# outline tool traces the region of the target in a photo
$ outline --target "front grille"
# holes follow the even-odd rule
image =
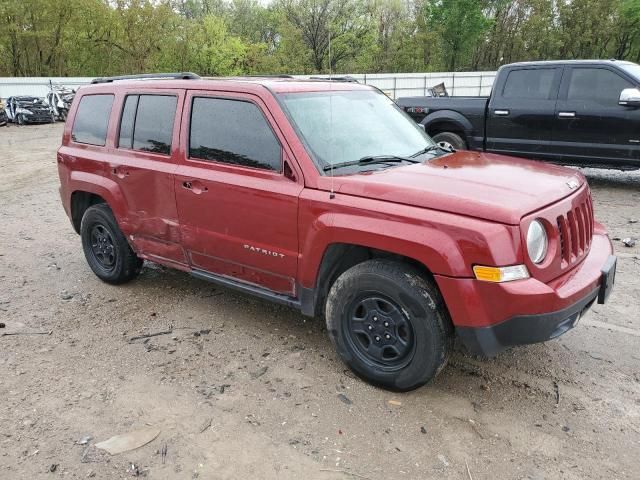
[[[574,264],[584,257],[588,253],[592,239],[594,226],[593,207],[590,197],[586,197],[584,201],[562,215],[557,217],[557,225],[559,237],[560,251],[562,262],[562,267],[565,268]]]

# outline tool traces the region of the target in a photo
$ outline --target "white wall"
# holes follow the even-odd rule
[[[444,82],[450,95],[461,96],[486,96],[490,93],[496,72],[438,72],[436,73],[359,74],[350,75],[362,83],[370,84],[379,88],[393,98],[408,96],[420,96],[425,94],[425,89]],[[26,95],[44,97],[48,91],[50,81],[74,88],[90,83],[93,77],[0,77],[0,98],[6,99],[11,96]],[[309,76],[297,75],[296,78],[308,78]]]
[[[0,77],[0,98],[5,99],[12,96],[22,95],[31,96],[44,97],[49,90],[49,81],[70,87],[71,88],[76,88],[82,85],[90,83],[93,77]]]

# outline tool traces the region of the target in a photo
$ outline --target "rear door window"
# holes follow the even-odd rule
[[[281,145],[259,107],[252,102],[228,99],[197,97],[193,99],[190,130],[189,157],[255,168],[277,171],[281,171]]]
[[[540,69],[531,69],[513,70],[509,73],[503,89],[503,98],[534,99],[548,99],[552,98],[552,87],[556,69],[552,68],[542,68]]]
[[[172,95],[128,95],[125,101],[121,118],[120,131],[118,147],[168,155],[170,154],[173,134],[173,129],[177,103],[177,97]]]
[[[82,97],[76,114],[72,131],[72,140],[77,143],[81,143],[99,146],[105,146],[109,119],[114,97],[112,94],[100,94],[98,95],[86,95]]]

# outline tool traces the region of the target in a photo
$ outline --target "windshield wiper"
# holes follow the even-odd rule
[[[447,153],[452,153],[456,151],[454,150],[445,148],[437,144],[435,144],[427,147],[419,151],[412,155],[411,154],[411,158],[414,158],[420,155],[433,152],[437,150],[441,150]]]
[[[378,155],[374,156],[366,156],[354,161],[343,162],[323,167],[323,171],[328,171],[335,169],[349,166],[364,165],[383,163],[399,163],[403,162],[416,163],[420,163],[419,161],[411,158],[393,155]]]

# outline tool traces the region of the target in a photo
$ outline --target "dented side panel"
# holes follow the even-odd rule
[[[59,175],[61,182],[61,195],[67,214],[71,216],[71,197],[74,192],[87,192],[100,196],[108,203],[121,229],[138,255],[179,268],[184,268],[187,262],[180,238],[180,229],[175,198],[173,175],[176,169],[175,158],[180,147],[179,129],[174,128],[171,155],[122,149],[117,147],[120,116],[126,95],[140,93],[132,89],[118,91],[115,95],[109,120],[106,145],[102,146],[89,145],[73,142],[71,136],[72,124],[80,101],[74,102],[63,136],[63,145],[58,152]],[[181,118],[184,90],[178,89],[163,90],[144,90],[146,94],[174,95],[178,98],[174,121],[178,126]]]

